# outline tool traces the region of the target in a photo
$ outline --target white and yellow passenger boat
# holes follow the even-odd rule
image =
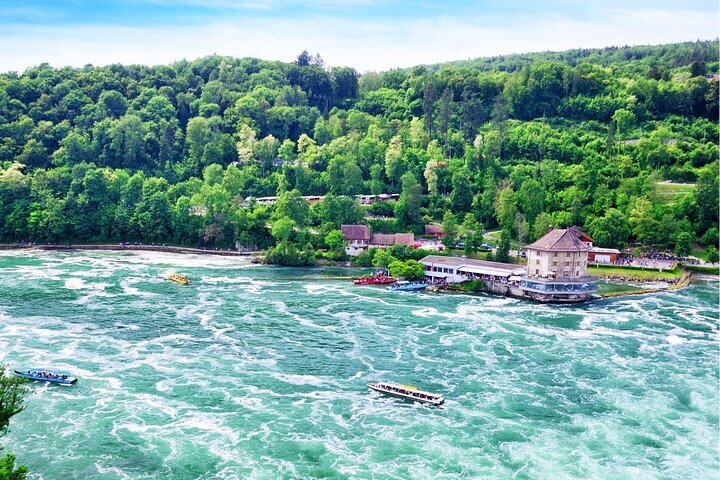
[[[436,405],[442,405],[446,399],[440,395],[420,390],[416,387],[387,382],[379,382],[377,383],[370,383],[366,385],[371,389],[381,393],[403,398]]]
[[[185,285],[189,284],[189,280],[186,275],[181,274],[173,273],[166,276],[166,279],[180,284]]]

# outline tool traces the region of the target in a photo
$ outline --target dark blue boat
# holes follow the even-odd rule
[[[65,385],[73,385],[77,382],[77,378],[68,372],[66,371],[41,368],[29,368],[21,371],[19,370],[13,370],[14,375],[23,377],[29,380],[45,381]]]

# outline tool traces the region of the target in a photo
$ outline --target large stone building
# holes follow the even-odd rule
[[[592,240],[574,227],[570,229],[554,229],[534,243],[526,247],[527,251],[528,268],[527,277],[560,278],[587,277],[587,261],[588,253],[592,245]]]
[[[587,272],[588,253],[592,246],[592,239],[575,227],[567,229],[553,229],[543,237],[527,247],[527,273],[521,284],[521,289],[529,296],[538,300],[564,302],[585,300],[597,289],[595,277],[589,276]]]

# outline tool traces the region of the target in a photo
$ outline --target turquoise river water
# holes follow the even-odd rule
[[[81,379],[74,388],[34,383],[25,411],[14,417],[1,445],[30,468],[32,479],[194,479],[356,478],[399,479],[473,478],[562,479],[568,478],[685,479],[719,478],[718,280],[698,279],[680,291],[602,301],[578,306],[548,306],[503,297],[423,293],[391,293],[382,288],[353,286],[342,269],[285,269],[250,265],[242,258],[122,252],[69,253],[17,251],[0,253],[0,363],[10,366],[53,367],[72,371]],[[441,408],[384,397],[366,388],[366,383],[380,380],[405,382],[446,396]],[[194,282],[185,287],[165,280],[164,275],[176,271],[187,273]]]

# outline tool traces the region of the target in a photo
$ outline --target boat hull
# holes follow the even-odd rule
[[[396,279],[391,277],[361,277],[361,278],[353,280],[354,285],[377,285],[390,284],[396,282]]]
[[[421,284],[412,284],[414,285],[392,286],[387,286],[388,290],[395,292],[400,291],[414,291],[425,290],[427,287],[427,285]]]
[[[45,370],[29,369],[26,371],[13,370],[13,375],[36,381],[41,381],[59,384],[62,385],[73,385],[77,383],[77,378],[65,372],[60,372]],[[38,375],[39,371],[48,374],[54,374],[58,376],[56,377]],[[64,374],[68,378],[62,378]],[[34,373],[29,373],[27,372],[36,372]]]
[[[189,282],[187,279],[169,276],[165,278],[171,281],[182,285],[186,285],[190,283]]]
[[[414,390],[415,395],[407,393],[403,393],[402,391],[394,391],[387,388],[380,384],[367,384],[368,388],[377,392],[380,393],[402,399],[420,402],[438,406],[443,404],[445,400],[443,397],[426,392]],[[419,397],[424,394],[426,398]]]

